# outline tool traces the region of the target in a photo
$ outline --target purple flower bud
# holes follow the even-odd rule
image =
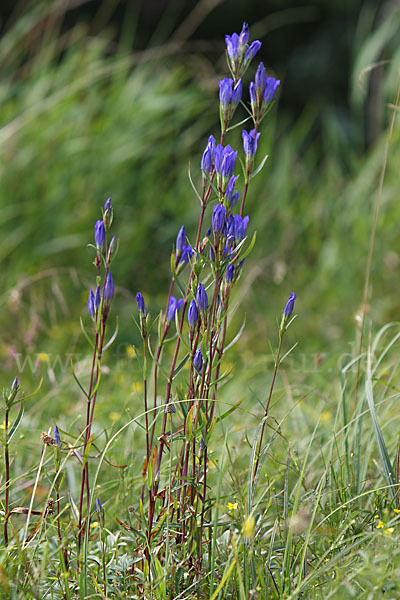
[[[229,78],[225,78],[219,81],[220,90],[219,91],[219,98],[222,105],[225,109],[232,101],[232,93],[233,79]]]
[[[104,289],[104,300],[106,304],[108,304],[112,301],[114,294],[114,286],[113,279],[110,271],[107,275],[105,284]]]
[[[235,215],[233,218],[233,223],[234,235],[236,243],[240,243],[245,237],[248,224],[250,218],[247,216],[243,218],[239,215]]]
[[[218,204],[214,206],[212,218],[212,228],[215,236],[220,237],[224,229],[225,223],[225,209],[222,204]]]
[[[104,212],[106,212],[106,211],[111,209],[112,207],[111,202],[111,198],[108,198],[104,206]]]
[[[185,227],[183,224],[179,231],[176,240],[176,257],[178,263],[180,261],[179,260],[185,247],[186,239],[186,234]]]
[[[60,448],[61,446],[61,442],[59,432],[57,425],[56,425],[54,429],[54,436],[56,443],[57,447]]]
[[[226,280],[228,284],[231,284],[233,280],[235,269],[234,265],[232,264],[230,264],[227,269],[226,274]]]
[[[244,46],[248,44],[249,38],[249,28],[248,24],[244,21],[241,32],[239,36],[239,46],[242,48]]]
[[[96,510],[99,516],[104,516],[104,510],[102,505],[99,499],[100,498],[96,498]]]
[[[111,240],[109,245],[108,252],[108,258],[110,258],[115,251],[117,246],[117,239],[115,235],[114,235]]]
[[[139,314],[144,315],[146,314],[146,310],[144,300],[142,295],[139,291],[136,295],[136,300]]]
[[[232,176],[229,181],[227,185],[225,195],[226,193],[226,200],[228,204],[230,210],[232,210],[234,206],[235,206],[240,196],[240,195],[239,191],[234,193],[234,189],[235,183],[239,176]]]
[[[101,297],[99,285],[98,287],[97,285],[95,294],[94,303],[95,309],[97,309],[100,305],[101,301]]]
[[[253,59],[260,49],[262,44],[259,40],[254,40],[251,44],[247,49],[244,56],[245,61],[249,61]]]
[[[208,299],[206,291],[204,286],[200,281],[197,288],[196,297],[196,299],[197,305],[200,311],[206,311],[208,307]]]
[[[88,311],[91,317],[94,318],[95,316],[95,298],[93,293],[91,289],[89,291],[88,307]]]
[[[98,250],[100,250],[103,248],[105,241],[105,228],[103,220],[98,220],[95,225],[95,243]]]
[[[202,354],[200,349],[197,349],[194,356],[193,360],[193,364],[194,368],[199,372],[197,373],[202,374],[203,360]]]
[[[212,168],[213,160],[211,148],[207,145],[205,150],[204,151],[201,161],[201,168],[205,173],[210,174]]]
[[[167,322],[168,324],[175,319],[175,315],[177,308],[177,302],[176,297],[172,296],[171,295],[169,302],[167,312]]]
[[[256,106],[257,108],[257,97],[256,88],[254,82],[251,82],[249,85],[250,101],[252,108],[252,109],[254,113]]]
[[[242,131],[243,146],[247,161],[251,161],[253,159],[257,149],[257,143],[259,138],[261,134],[259,133],[255,134],[255,129],[252,129],[249,133],[245,130]]]
[[[214,161],[214,154],[216,143],[214,136],[210,134],[207,145],[202,157],[201,164],[201,169],[206,173],[210,174]]]
[[[294,303],[296,299],[296,295],[295,293],[291,293],[285,307],[283,312],[283,316],[285,320],[288,320],[292,314],[294,307]]]
[[[257,92],[262,96],[263,93],[267,84],[268,78],[264,64],[260,62],[256,71],[255,78],[255,87]]]
[[[178,314],[185,301],[182,297],[181,299],[177,300],[176,309],[177,313],[178,311]]]
[[[191,300],[188,311],[188,322],[191,329],[194,329],[198,320],[198,312],[195,300]]]

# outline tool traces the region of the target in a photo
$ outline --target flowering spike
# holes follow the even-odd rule
[[[228,59],[228,63],[235,78],[236,81],[241,77],[246,70],[249,64],[261,47],[261,42],[257,40],[248,45],[249,41],[249,28],[247,23],[243,23],[242,29],[240,35],[234,32],[231,36],[227,35],[225,37]]]
[[[255,82],[251,82],[249,86],[250,96],[250,101],[253,115],[253,119],[258,121],[262,118],[266,111],[269,103],[273,100],[276,91],[280,84],[280,81],[272,77],[268,77],[263,63],[260,63],[257,69],[255,77]]]

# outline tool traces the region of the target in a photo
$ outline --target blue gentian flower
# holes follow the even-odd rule
[[[238,244],[245,238],[248,224],[250,218],[247,216],[243,218],[239,215],[235,215],[233,219],[233,225],[235,241]]]
[[[249,28],[248,24],[244,21],[241,32],[239,36],[239,47],[243,48],[244,46],[248,44],[249,38]]]
[[[98,250],[100,250],[103,248],[105,241],[105,228],[103,220],[98,220],[95,225],[95,243]]]
[[[182,297],[181,299],[177,300],[176,306],[176,310],[179,314],[179,312],[185,301]]]
[[[257,143],[259,138],[261,134],[259,132],[255,134],[255,129],[252,129],[249,133],[245,130],[242,131],[243,145],[244,151],[246,156],[246,160],[251,160],[253,159],[257,149]]]
[[[294,305],[296,299],[296,295],[295,293],[291,293],[284,309],[283,314],[285,320],[288,320],[292,314],[293,313]]]
[[[232,176],[229,180],[226,188],[225,195],[225,196],[229,210],[232,210],[233,208],[236,204],[240,196],[240,192],[234,192],[234,188],[236,181],[237,180],[239,176]]]
[[[54,429],[54,436],[56,443],[57,447],[60,448],[61,446],[61,442],[59,432],[57,425],[56,425]]]
[[[249,41],[249,28],[247,23],[243,23],[242,29],[240,35],[234,33],[230,36],[226,34],[225,39],[228,57],[228,62],[236,80],[240,78],[247,68],[250,62],[259,50],[261,46],[261,42],[257,40],[248,45]]]
[[[233,280],[235,269],[234,265],[232,264],[230,264],[227,269],[226,274],[226,280],[228,284],[231,284]]]
[[[189,306],[188,313],[188,318],[189,328],[194,329],[198,320],[198,313],[197,306],[195,300],[192,299]]]
[[[229,180],[233,173],[234,168],[236,159],[238,152],[235,152],[229,144],[225,148],[220,144],[216,146],[215,153],[215,168],[217,175],[217,182],[219,187],[224,191]]]
[[[179,260],[185,247],[186,241],[186,234],[185,227],[183,224],[179,231],[176,240],[176,259],[178,263],[180,261]]]
[[[200,311],[206,311],[208,307],[208,299],[206,291],[204,286],[200,281],[197,288],[196,297],[196,299],[197,305]]]
[[[96,309],[100,306],[101,300],[101,298],[100,289],[98,285],[96,288],[94,303],[95,309]]]
[[[183,250],[181,258],[181,263],[184,264],[188,263],[189,259],[193,256],[194,252],[190,245],[186,245]]]
[[[95,298],[92,290],[90,288],[89,292],[88,307],[88,311],[91,317],[94,318],[95,316]]]
[[[194,367],[198,372],[200,374],[202,373],[203,363],[203,359],[202,354],[200,349],[197,349],[194,356],[193,361],[193,365]]]
[[[201,168],[205,173],[210,174],[214,163],[214,154],[216,143],[214,136],[210,135],[208,141],[208,142],[203,154],[201,162]]]
[[[269,103],[273,100],[276,91],[280,84],[280,81],[272,77],[268,77],[263,63],[260,63],[257,69],[255,77],[255,82],[251,82],[249,86],[250,96],[250,101],[254,119],[260,120],[266,111]]]
[[[214,206],[212,218],[212,226],[213,232],[216,237],[220,237],[224,230],[225,226],[225,208],[222,204],[218,204]]]
[[[108,198],[104,206],[104,212],[106,212],[106,211],[111,209],[112,207],[111,202],[111,198]]]
[[[104,300],[106,304],[108,304],[112,301],[114,294],[114,286],[113,279],[111,273],[112,272],[108,272],[104,288]]]
[[[139,314],[144,315],[146,314],[146,310],[143,296],[142,295],[139,291],[136,295],[136,300]]]
[[[171,295],[169,302],[167,312],[167,322],[168,324],[175,319],[175,315],[177,308],[177,302],[176,297],[172,296]]]
[[[262,45],[260,41],[255,39],[247,49],[245,52],[244,59],[245,61],[249,61],[249,62],[253,59],[260,49]]]

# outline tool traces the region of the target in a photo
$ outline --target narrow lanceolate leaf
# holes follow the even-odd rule
[[[24,404],[22,401],[20,407],[18,414],[11,427],[9,431],[8,438],[7,442],[9,443],[18,428],[19,425],[22,419],[24,412]]]
[[[371,415],[374,431],[382,466],[384,476],[389,489],[389,493],[393,501],[396,495],[395,482],[392,465],[390,460],[379,423],[377,417],[374,404],[372,383],[370,369],[368,371],[368,375],[365,386],[367,399],[370,413]]]
[[[90,435],[90,436],[84,452],[83,461],[83,467],[85,466],[88,460],[91,447],[93,440],[93,434]]]
[[[266,161],[267,161],[268,157],[268,155],[265,155],[265,156],[260,164],[256,170],[251,174],[250,179],[252,179],[261,171],[264,166]]]

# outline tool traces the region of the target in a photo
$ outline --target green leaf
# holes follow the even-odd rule
[[[89,335],[86,331],[83,322],[82,317],[80,317],[80,324],[82,332],[92,348],[94,348],[94,343],[92,339],[91,339]]]
[[[18,414],[11,427],[9,431],[7,443],[9,443],[10,442],[18,427],[22,419],[24,412],[24,404],[21,400],[21,403],[20,408]]]
[[[374,405],[372,381],[371,379],[370,356],[369,354],[368,365],[368,374],[365,385],[366,394],[368,405],[372,420],[375,437],[377,444],[385,479],[388,486],[388,491],[393,501],[396,495],[395,482],[392,465],[388,453],[381,429],[377,417]]]

